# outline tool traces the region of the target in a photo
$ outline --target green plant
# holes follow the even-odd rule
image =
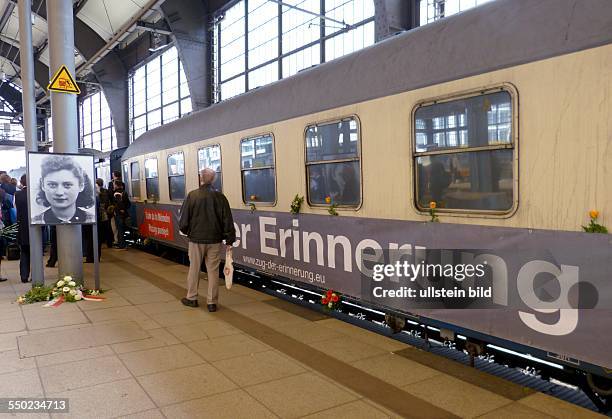
[[[439,219],[436,212],[437,206],[436,202],[435,201],[431,201],[429,204],[429,210],[430,218],[431,216],[430,222],[439,222]]]
[[[304,197],[302,195],[301,197],[296,194],[290,206],[290,212],[293,214],[298,214],[304,201]]]
[[[20,304],[29,304],[44,301],[50,300],[52,291],[52,287],[40,286],[34,286],[34,287],[18,298],[17,301]]]
[[[337,216],[339,215],[336,209],[338,206],[338,204],[332,202],[332,198],[330,196],[326,196],[325,199],[325,203],[330,205],[328,209],[328,213],[333,216]]]
[[[601,224],[597,223],[597,220],[599,215],[599,211],[595,210],[591,210],[589,213],[590,219],[590,223],[586,226],[582,226],[583,230],[588,233],[596,233],[607,234],[608,232],[607,228]]]
[[[255,203],[251,202],[249,205],[249,207],[252,214],[256,209],[257,209]]]
[[[333,216],[337,216],[339,215],[337,211],[336,212],[337,205],[335,202],[333,205],[332,203],[328,209],[328,213]]]

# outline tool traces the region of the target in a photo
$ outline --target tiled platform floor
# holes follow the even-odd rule
[[[178,300],[184,290],[187,268],[136,250],[120,251],[103,249],[102,288],[109,289],[106,302],[82,302],[44,309],[40,304],[20,306],[13,301],[31,285],[18,283],[18,263],[4,261],[1,268],[12,280],[0,284],[0,397],[69,397],[70,416],[76,418],[128,417],[133,418],[296,418],[301,417],[368,418],[409,417],[552,418],[596,418],[597,414],[542,394],[525,393],[516,397],[496,393],[476,382],[469,383],[394,353],[410,348],[404,344],[315,313],[294,310],[270,296],[236,285],[229,291],[220,289],[220,310],[216,313],[184,307]],[[48,282],[55,280],[56,270],[47,269]],[[202,280],[201,289],[205,292],[207,283]],[[86,264],[86,272],[90,273],[92,266]],[[46,415],[23,415],[32,418]]]

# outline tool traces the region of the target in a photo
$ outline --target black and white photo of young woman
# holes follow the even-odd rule
[[[95,222],[95,192],[92,179],[93,175],[93,164],[91,156],[35,154],[31,153],[29,164],[31,179],[40,179],[37,183],[32,182],[32,188],[30,192],[30,200],[32,207],[32,224],[52,225],[63,224],[87,224]]]

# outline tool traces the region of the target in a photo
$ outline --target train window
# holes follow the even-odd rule
[[[145,161],[145,175],[146,193],[147,199],[154,200],[159,200],[159,182],[158,167],[157,158],[146,158]]]
[[[136,198],[140,198],[140,171],[138,162],[132,162],[130,166],[131,177],[130,178],[130,188],[131,196]]]
[[[216,171],[216,175],[215,180],[213,183],[213,187],[218,191],[222,191],[222,178],[221,155],[221,150],[220,145],[214,145],[210,146],[204,147],[198,150],[198,170],[200,171],[206,168],[211,168]]]
[[[173,200],[183,200],[185,197],[185,179],[184,158],[184,154],[180,152],[169,155],[167,160],[168,166],[169,191],[170,199]]]
[[[510,91],[498,89],[463,98],[418,106],[414,112],[416,200],[419,209],[427,210],[431,201],[435,202],[440,210],[455,210],[509,212],[514,206],[514,174],[513,103]]]
[[[243,139],[241,142],[241,165],[243,196],[243,201],[246,203],[256,202],[260,203],[274,203],[276,199],[274,149],[273,136],[269,134],[256,137]]]
[[[331,203],[347,207],[359,207],[361,200],[361,189],[359,125],[356,116],[329,123],[307,126],[305,133],[306,157],[306,165],[308,184],[308,202],[312,205],[327,205]]]
[[[129,176],[129,165],[127,164],[123,164],[123,177],[125,188],[126,193],[128,193],[131,197],[131,188],[129,182],[130,177]]]
[[[106,160],[107,161],[102,161],[95,164],[96,179],[97,178],[103,179],[106,182],[111,179],[110,161]]]

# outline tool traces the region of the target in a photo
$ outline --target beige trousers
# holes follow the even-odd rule
[[[207,304],[217,304],[218,300],[219,272],[221,243],[207,244],[194,243],[190,241],[189,243],[188,252],[190,263],[187,282],[188,287],[187,294],[187,299],[192,300],[197,300],[198,294],[199,283],[202,260],[204,260],[206,266],[208,281],[208,287]]]

